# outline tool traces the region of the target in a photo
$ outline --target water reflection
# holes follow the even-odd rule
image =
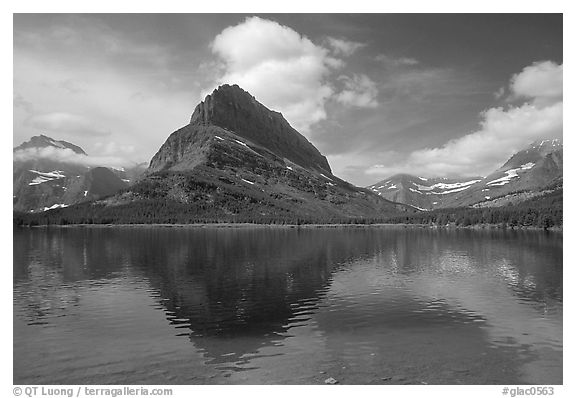
[[[14,307],[29,327],[57,328],[85,327],[73,319],[90,308],[97,321],[98,315],[134,336],[152,333],[144,327],[137,330],[131,325],[151,315],[126,299],[134,292],[141,292],[150,298],[154,309],[161,310],[177,338],[191,342],[206,365],[222,371],[228,376],[242,370],[252,382],[273,380],[271,375],[262,376],[262,370],[285,372],[287,364],[301,363],[305,355],[311,355],[309,367],[348,368],[346,376],[356,378],[350,382],[382,382],[374,373],[401,368],[404,373],[430,377],[430,382],[456,382],[483,383],[501,380],[473,373],[474,368],[504,361],[496,351],[511,348],[518,356],[509,362],[536,356],[545,348],[561,354],[562,346],[562,236],[513,231],[457,231],[414,229],[300,229],[72,228],[74,229],[14,230]],[[551,383],[561,379],[561,364],[553,354],[546,367],[556,369],[545,381]],[[499,377],[534,379],[534,369],[526,377],[517,363],[509,372],[499,372]],[[467,372],[443,374],[444,366],[462,363]],[[97,301],[87,304],[86,295]]]

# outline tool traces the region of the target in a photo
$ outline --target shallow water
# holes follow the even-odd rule
[[[316,384],[332,376],[344,384],[562,384],[562,234],[515,231],[436,230],[414,228],[308,229],[259,228],[249,229],[123,227],[97,228],[14,229],[14,384]]]

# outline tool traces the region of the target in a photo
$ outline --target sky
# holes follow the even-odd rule
[[[13,143],[14,147],[40,133],[79,145],[90,155],[91,164],[126,165],[132,162],[148,162],[172,132],[188,123],[195,106],[221,83],[236,83],[256,97],[264,106],[279,111],[327,157],[335,175],[362,187],[401,172],[423,176],[484,176],[502,165],[511,155],[537,139],[562,138],[563,116],[563,20],[561,14],[98,14],[15,14],[13,21]]]

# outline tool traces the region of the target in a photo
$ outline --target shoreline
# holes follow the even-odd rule
[[[563,232],[563,227],[554,227],[546,229],[530,226],[503,227],[495,224],[483,224],[464,226],[451,225],[445,226],[441,226],[425,224],[393,223],[357,224],[266,224],[244,223],[205,223],[183,224],[156,223],[154,224],[75,224],[59,225],[53,224],[47,225],[19,226],[26,228],[134,228],[189,228],[200,229],[204,228],[229,229],[264,228],[307,229],[324,229],[347,228],[414,228],[440,230],[453,230],[457,229],[480,230],[511,230],[534,231]]]

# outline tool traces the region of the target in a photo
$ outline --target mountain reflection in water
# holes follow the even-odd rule
[[[304,229],[270,228],[237,229],[144,227],[140,228],[67,228],[14,230],[14,382],[20,384],[43,383],[169,383],[321,383],[327,373],[346,383],[386,383],[390,375],[401,373],[407,382],[435,384],[562,383],[562,236],[536,232],[405,229]]]

